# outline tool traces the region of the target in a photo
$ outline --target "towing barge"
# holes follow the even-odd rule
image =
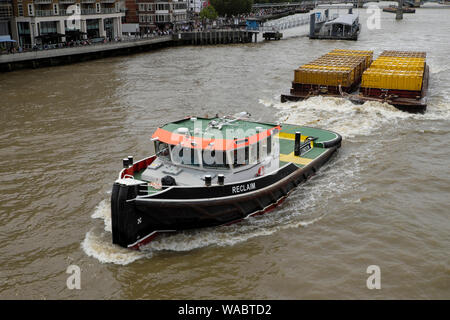
[[[429,68],[426,62],[426,53],[410,51],[383,51],[377,60],[372,61],[372,51],[348,50],[334,50],[326,55],[296,70],[290,93],[281,95],[281,102],[302,100],[319,95],[345,98],[356,104],[362,104],[367,101],[375,101],[389,104],[400,110],[415,113],[424,113],[427,106],[427,97],[429,77]],[[338,72],[339,63],[329,58],[334,54],[343,56],[347,55],[366,56],[366,62],[363,66],[363,72],[358,74],[358,67],[347,62],[346,68]],[[340,60],[341,65],[345,59]]]
[[[391,6],[384,8],[383,7],[383,12],[396,13],[397,13],[398,10],[398,6],[394,5],[391,5]],[[413,8],[403,6],[402,9],[403,13],[414,13],[417,11]]]
[[[287,124],[275,124],[250,121],[241,115],[236,117],[197,118],[191,117],[164,125],[156,130],[152,138],[156,154],[135,163],[131,157],[123,159],[124,166],[113,186],[111,201],[112,231],[112,243],[127,248],[138,249],[159,234],[189,229],[209,227],[231,224],[268,211],[280,204],[296,187],[314,174],[340,147],[342,138],[339,134],[326,130]]]

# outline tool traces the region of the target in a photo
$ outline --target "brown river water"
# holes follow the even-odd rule
[[[308,40],[306,26],[285,31],[283,40],[242,45],[169,48],[153,52],[64,66],[0,74],[1,109],[0,146],[0,299],[395,299],[450,299],[450,54],[450,10],[420,9],[398,22],[390,13],[381,13],[381,29],[367,30],[365,9],[359,11],[363,29],[357,42]],[[111,245],[110,205],[109,201],[112,184],[121,168],[121,159],[129,154],[140,160],[152,152],[149,138],[158,125],[190,115],[234,114],[241,111],[249,111],[255,120],[282,121],[326,128],[341,133],[344,139],[339,153],[310,180],[301,186],[277,210],[232,226],[184,232],[157,238],[138,253]],[[407,114],[384,104],[373,102],[358,106],[341,99],[316,97],[303,102],[280,104],[279,98],[290,86],[295,68],[335,48],[374,50],[376,56],[383,50],[426,50],[431,72],[428,111],[423,115]],[[81,271],[81,289],[69,290],[66,285],[69,265],[78,265]],[[369,265],[378,265],[381,271],[381,289],[369,290],[366,285]]]

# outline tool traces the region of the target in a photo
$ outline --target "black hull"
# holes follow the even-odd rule
[[[324,163],[328,161],[340,145],[340,138],[337,143],[308,165],[300,168],[291,163],[279,169],[276,173],[240,183],[232,185],[204,187],[174,187],[153,196],[135,198],[139,192],[137,186],[129,186],[115,182],[113,189],[111,202],[112,212],[112,224],[113,242],[123,247],[137,249],[152,239],[158,233],[210,227],[229,224],[239,221],[253,215],[261,214],[273,208],[282,202],[293,189],[313,175]]]

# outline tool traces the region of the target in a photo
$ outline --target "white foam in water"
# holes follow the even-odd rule
[[[106,232],[107,231],[112,232],[111,221],[111,211],[110,202],[105,199],[100,202],[96,207],[93,214],[91,216],[92,218],[97,219],[103,219],[105,226],[104,228]]]
[[[151,253],[148,252],[146,253],[134,250],[125,249],[118,246],[112,244],[110,235],[108,236],[101,232],[98,232],[94,229],[87,233],[81,245],[84,251],[87,255],[95,258],[103,263],[112,263],[122,265],[126,265],[144,257],[150,257]]]
[[[386,103],[382,103],[369,101],[361,105],[354,104],[346,99],[338,98],[317,96],[299,102],[279,103],[275,103],[268,101],[260,100],[260,102],[266,106],[274,107],[279,110],[279,117],[281,122],[299,124],[307,126],[315,126],[325,128],[339,133],[345,138],[350,138],[362,135],[370,135],[387,124],[394,125],[400,122],[408,119],[421,120],[435,120],[450,119],[450,105],[446,102],[439,102],[429,105],[426,114],[415,114],[401,111]]]
[[[354,137],[360,135],[369,135],[380,128],[384,123],[390,122],[394,123],[399,120],[411,117],[410,113],[401,112],[392,106],[376,102],[367,102],[362,105],[356,105],[346,99],[317,96],[299,102],[281,103],[273,104],[273,107],[279,110],[279,117],[282,122],[321,127],[337,132],[345,138]]]

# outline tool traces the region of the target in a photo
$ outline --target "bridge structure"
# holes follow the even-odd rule
[[[303,15],[301,16],[290,16],[274,20],[268,21],[263,24],[259,27],[258,31],[263,32],[268,32],[277,31],[277,32],[288,29],[294,28],[299,26],[308,24],[310,19],[308,15]],[[323,17],[319,17],[320,20]]]
[[[289,8],[312,7],[316,7],[319,5],[325,5],[348,4],[352,3],[354,8],[361,8],[364,4],[372,2],[380,2],[380,0],[306,0],[299,3],[272,3],[254,4],[252,9],[260,9],[275,8],[279,9],[284,8]],[[404,0],[402,5],[413,7],[420,7],[421,4],[428,2],[438,2],[441,0]]]
[[[297,3],[270,3],[254,4],[252,8],[255,9],[266,9],[271,8],[278,9],[287,8],[285,9],[294,8],[310,7],[314,8],[318,5],[337,4],[345,4],[352,3],[355,7],[360,4],[363,4],[371,2],[378,2],[381,0],[307,0]],[[413,1],[415,0],[410,0]]]
[[[260,18],[252,19],[255,20],[260,20],[250,26],[248,23],[248,30],[263,32],[280,32],[280,31],[308,24],[310,21],[309,15],[291,15],[280,18],[277,18],[272,20]],[[319,5],[353,4],[353,7],[358,8],[362,8],[365,3],[381,2],[378,0],[306,0],[299,3],[272,3],[254,4],[252,9],[265,9],[269,8],[280,9],[284,9],[315,8]],[[435,2],[440,0],[397,0],[398,4],[398,10],[396,15],[396,19],[403,19],[403,6],[418,7],[425,2]],[[324,15],[316,17],[316,22],[320,24],[325,19],[329,19]],[[336,17],[329,17],[332,19]]]

